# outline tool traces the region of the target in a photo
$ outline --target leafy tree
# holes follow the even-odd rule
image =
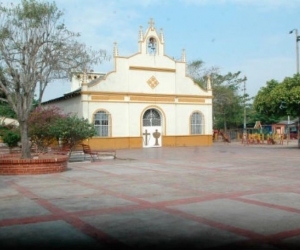
[[[233,127],[235,128],[242,124],[243,120],[243,111],[246,106],[247,101],[250,99],[247,93],[240,94],[243,87],[243,83],[248,79],[245,77],[240,77],[241,72],[239,71],[235,73],[228,72],[226,75],[216,74],[212,74],[211,79],[214,97],[213,102],[213,112],[215,119],[215,124],[216,128],[223,128],[226,133],[227,128]]]
[[[81,118],[79,118],[74,114],[61,119],[58,119],[51,125],[50,130],[50,134],[51,134],[57,138],[61,139],[63,144],[65,145],[69,145],[71,149],[71,150],[77,145],[85,139],[91,138],[92,137],[96,135],[97,133],[93,125],[89,123],[87,119]]]
[[[248,94],[239,95],[242,85],[247,79],[240,76],[241,72],[232,73],[230,72],[225,75],[219,74],[219,70],[216,66],[208,69],[204,67],[204,62],[200,60],[192,62],[188,64],[188,73],[193,79],[201,88],[206,89],[207,75],[210,75],[213,92],[214,99],[213,100],[213,107],[214,127],[219,129],[223,128],[226,131],[228,127],[238,127],[242,123],[243,119],[243,111],[245,102],[249,100]]]
[[[254,108],[253,104],[248,104],[249,108],[247,110],[247,117],[249,122],[251,123],[255,123],[255,121],[260,121],[262,125],[263,124],[272,124],[276,123],[281,120],[285,119],[286,118],[276,115],[272,114],[268,115],[259,112]]]
[[[256,111],[267,116],[274,116],[278,118],[278,121],[282,117],[290,116],[295,117],[300,117],[300,74],[296,74],[292,77],[286,77],[281,84],[274,80],[267,82],[267,86],[260,89],[254,100],[253,104]]]
[[[48,146],[55,142],[56,138],[50,131],[51,126],[59,119],[65,118],[68,116],[62,113],[64,112],[59,108],[55,106],[44,107],[38,106],[37,108],[33,110],[30,114],[29,121],[30,124],[28,132],[31,139],[31,142],[35,144],[40,151],[46,151]]]
[[[16,118],[16,114],[15,113],[12,109],[6,102],[1,102],[0,100],[0,117],[12,118]]]
[[[63,13],[57,7],[55,3],[38,2],[38,0],[21,0],[21,4],[6,6],[0,4],[0,92],[5,94],[5,98],[0,97],[0,100],[8,103],[15,113],[20,126],[21,135],[22,153],[21,158],[31,158],[28,136],[28,121],[36,89],[39,88],[38,98],[38,102],[41,103],[43,93],[49,82],[54,80],[68,78],[72,70],[77,70],[81,71],[86,69],[93,63],[98,63],[106,57],[105,51],[93,51],[81,43],[79,43],[76,39],[80,34],[69,31],[61,20]]]
[[[272,112],[274,103],[270,95],[275,88],[279,85],[279,82],[275,80],[271,80],[266,83],[266,86],[261,88],[257,94],[255,98],[253,103],[255,110],[259,113],[267,116],[272,114],[274,113],[273,110]]]
[[[72,149],[83,140],[93,137],[96,133],[93,125],[89,123],[87,119],[78,118],[76,114],[64,114],[62,110],[55,106],[50,106],[48,107],[37,107],[30,115],[29,122],[32,124],[29,128],[29,134],[31,137],[31,141],[37,145],[40,151],[46,151],[49,146],[60,140],[62,141],[63,145],[68,145]]]
[[[256,111],[266,116],[275,117],[277,118],[277,122],[283,117],[289,116],[296,117],[300,120],[300,74],[296,74],[292,77],[286,77],[281,84],[274,80],[267,82],[267,86],[261,88],[254,100],[253,104]],[[299,137],[299,127],[298,129],[298,139]],[[298,147],[300,148],[300,143],[298,143]]]
[[[196,83],[202,88],[206,90],[207,88],[206,84],[208,75],[215,75],[218,73],[219,69],[216,67],[207,68],[205,67],[205,63],[201,60],[195,60],[197,61],[190,62],[187,66],[187,73],[194,81]]]
[[[243,112],[243,108],[241,103],[241,99],[236,93],[233,89],[227,86],[220,85],[214,88],[214,92],[213,109],[213,113],[215,118],[214,120],[215,124],[214,125],[218,128],[222,128],[226,131],[229,126],[237,127],[243,120],[241,115]]]

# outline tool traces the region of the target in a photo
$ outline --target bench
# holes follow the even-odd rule
[[[116,151],[114,150],[97,150],[95,151],[90,149],[90,146],[86,144],[82,144],[81,143],[84,154],[84,156],[85,158],[85,155],[89,155],[92,160],[92,161],[99,160],[101,159],[98,157],[105,156],[112,156],[115,160],[116,156]]]

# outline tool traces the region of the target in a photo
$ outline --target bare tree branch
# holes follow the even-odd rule
[[[61,20],[63,13],[56,7],[55,3],[38,2],[38,0],[21,0],[20,4],[7,7],[0,5],[0,68],[1,72],[0,87],[0,92],[5,94],[6,100],[16,113],[21,128],[22,156],[24,158],[30,157],[27,132],[28,126],[27,122],[33,101],[36,88],[39,87],[38,100],[40,104],[45,90],[49,82],[69,77],[72,71],[88,68],[92,64],[99,63],[108,58],[105,50],[94,51],[76,40],[80,34],[69,31]]]

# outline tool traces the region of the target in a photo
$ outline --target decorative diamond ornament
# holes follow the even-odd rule
[[[153,75],[147,82],[152,89],[154,89],[159,83],[155,77]]]

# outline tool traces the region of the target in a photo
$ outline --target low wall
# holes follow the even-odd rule
[[[212,136],[210,135],[188,135],[184,136],[163,136],[162,141],[163,147],[167,146],[170,147],[182,147],[201,146],[211,146],[212,144]]]
[[[0,175],[27,175],[44,174],[48,174],[62,172],[67,169],[68,159],[68,155],[45,154],[41,156],[36,156],[32,159],[20,159],[20,154],[7,154],[3,155],[0,155]]]

